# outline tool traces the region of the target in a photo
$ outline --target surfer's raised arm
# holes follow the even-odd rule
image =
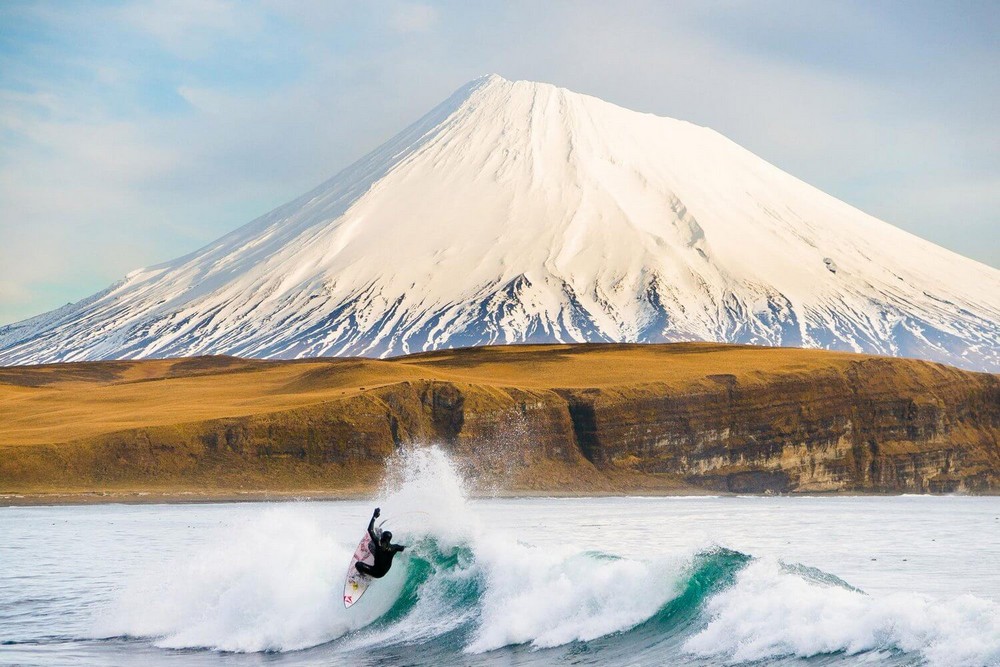
[[[374,545],[379,542],[379,536],[376,534],[374,524],[375,520],[380,516],[380,508],[376,507],[374,511],[372,517],[368,526],[367,531]]]

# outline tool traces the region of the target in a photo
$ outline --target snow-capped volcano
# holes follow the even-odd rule
[[[685,122],[632,111],[554,86],[490,76],[469,83],[405,131],[319,187],[188,256],[129,274],[124,280],[91,298],[0,329],[0,364],[214,354],[285,358],[331,355],[385,356],[446,347],[523,342],[704,340],[830,348],[927,358],[975,369],[1000,371],[1000,272],[890,226],[790,176],[713,131]]]

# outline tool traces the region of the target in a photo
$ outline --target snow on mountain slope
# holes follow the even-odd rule
[[[186,257],[132,273],[103,293],[0,330],[0,364],[209,354],[286,358],[326,355],[385,356],[438,348],[529,341],[660,341],[704,340],[830,348],[926,358],[975,369],[1000,371],[1000,272],[941,248],[867,215],[786,174],[713,131],[681,121],[631,111],[554,86],[490,76],[473,81],[392,140],[319,187]]]

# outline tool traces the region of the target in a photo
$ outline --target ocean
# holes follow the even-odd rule
[[[429,447],[400,456],[374,501],[0,507],[0,664],[5,665],[794,665],[1000,665],[1000,497],[653,497],[469,499],[470,480],[464,479],[441,451]],[[391,570],[349,611],[341,603],[346,568],[376,503],[396,542],[408,545]]]

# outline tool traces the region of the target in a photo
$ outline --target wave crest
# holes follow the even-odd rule
[[[574,551],[572,545],[541,549],[486,530],[466,504],[461,479],[442,452],[433,448],[406,453],[394,462],[394,483],[383,492],[383,507],[400,542],[409,545],[390,572],[348,611],[341,600],[344,571],[359,536],[335,534],[321,505],[286,505],[268,509],[246,523],[222,529],[214,542],[176,561],[160,563],[125,586],[114,606],[98,623],[99,636],[150,637],[156,646],[242,652],[319,650],[346,657],[355,652],[418,655],[420,664],[489,662],[496,651],[516,652],[522,661],[547,663],[583,651],[607,664],[784,661],[795,663],[820,655],[857,656],[903,664],[1000,665],[1000,606],[969,595],[941,602],[915,595],[869,596],[834,576],[809,567],[758,559],[726,548],[640,560],[597,551]]]

